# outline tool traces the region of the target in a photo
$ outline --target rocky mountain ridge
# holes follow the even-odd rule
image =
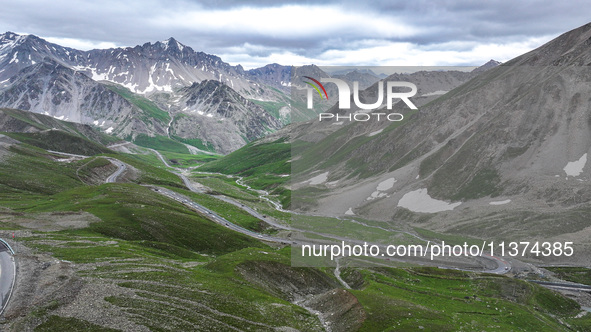
[[[336,125],[335,121],[326,121],[324,127],[313,121],[289,128],[289,136],[302,147],[293,157],[294,181],[302,190],[292,192],[292,203],[320,214],[337,215],[352,215],[398,223],[403,221],[427,223],[431,228],[482,237],[529,238],[537,236],[554,237],[568,233],[583,243],[589,223],[585,213],[591,209],[591,169],[587,162],[591,147],[591,107],[588,95],[591,29],[589,24],[562,35],[539,48],[479,74],[460,86],[420,106],[418,112],[402,108],[406,120],[401,123],[355,122]]]

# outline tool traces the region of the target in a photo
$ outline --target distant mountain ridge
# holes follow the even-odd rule
[[[0,35],[0,82],[15,75],[21,69],[49,58],[63,65],[84,73],[96,81],[105,80],[125,86],[135,93],[146,94],[158,92],[172,92],[174,88],[184,87],[208,79],[213,79],[224,82],[239,92],[260,97],[262,93],[255,87],[257,82],[251,81],[249,76],[240,65],[232,66],[224,62],[217,56],[195,51],[190,47],[184,45],[173,38],[153,43],[147,43],[133,47],[81,51],[51,43],[33,35],[20,35],[10,32]]]
[[[490,60],[484,64],[476,68],[471,72],[475,73],[480,73],[486,71],[502,64],[502,63],[493,59]]]

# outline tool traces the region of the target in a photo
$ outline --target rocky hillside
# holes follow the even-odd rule
[[[244,98],[226,84],[212,80],[207,80],[200,83],[196,83],[179,91],[180,98],[176,104],[180,110],[171,125],[171,135],[185,140],[198,139],[211,145],[215,151],[225,154],[235,150],[251,141],[263,136],[282,127],[281,122],[256,104]]]
[[[109,134],[114,134],[120,137],[132,137],[138,133],[153,134],[165,134],[167,123],[149,115],[139,108],[106,87],[83,74],[62,65],[46,57],[40,62],[22,69],[8,81],[4,89],[0,90],[0,105],[11,108],[20,109],[51,116],[61,120],[94,125]]]
[[[584,229],[589,226],[586,214],[590,211],[591,189],[589,182],[591,171],[586,161],[591,150],[591,104],[587,97],[589,77],[591,25],[586,25],[563,35],[535,50],[479,74],[466,83],[420,106],[417,112],[403,106],[396,108],[406,115],[403,122],[357,122],[334,125],[336,121],[325,121],[326,126],[314,121],[291,127],[284,133],[291,137],[298,147],[292,159],[292,169],[296,171],[291,201],[318,213],[334,215],[352,214],[394,222],[431,221],[434,228],[487,237],[521,238],[535,236],[558,236],[565,233],[573,233],[577,239],[583,239]],[[421,73],[416,73],[418,87],[434,84],[432,75],[420,80]]]

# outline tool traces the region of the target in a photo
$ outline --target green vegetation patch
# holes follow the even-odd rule
[[[591,285],[591,269],[583,267],[546,267],[546,269],[555,273],[558,278],[569,281],[583,284],[587,285]]]
[[[290,166],[287,162],[291,156],[291,145],[286,143],[285,139],[281,139],[268,143],[251,143],[214,162],[207,164],[200,168],[201,171],[247,176],[265,174],[289,174],[291,170]]]
[[[223,227],[188,209],[182,205],[147,188],[131,184],[108,184],[95,187],[81,187],[65,191],[52,196],[50,200],[38,202],[31,202],[28,207],[21,207],[19,211],[36,212],[73,211],[85,211],[91,213],[100,218],[103,222],[91,223],[87,230],[95,233],[114,238],[132,241],[145,241],[150,246],[155,242],[165,243],[192,251],[215,254],[224,253],[246,247],[258,247],[263,245],[254,239]]]
[[[165,136],[158,136],[152,137],[145,134],[140,134],[136,136],[133,142],[137,145],[161,151],[167,151],[179,153],[184,154],[190,154],[188,148],[182,144],[169,138]]]
[[[51,159],[47,157],[48,153],[40,149],[24,144],[11,146],[9,150],[13,154],[0,163],[0,197],[12,197],[16,193],[22,192],[38,194],[54,194],[64,190],[83,185],[76,174],[76,170],[79,165],[75,163],[55,162]]]
[[[220,157],[219,155],[201,154],[184,154],[166,151],[162,151],[161,154],[167,159],[169,164],[174,167],[191,167],[199,165],[219,159]],[[162,163],[159,158],[158,161],[162,166]]]
[[[59,130],[48,130],[46,131],[31,133],[4,133],[7,135],[19,141],[47,150],[51,150],[73,154],[86,155],[93,155],[112,152],[112,151],[102,145],[96,143],[82,137],[78,136]]]
[[[168,113],[162,110],[155,104],[147,98],[135,94],[128,89],[122,86],[115,84],[105,84],[106,87],[115,92],[143,111],[144,111],[144,117],[141,119],[145,121],[150,121],[151,119],[155,119],[163,123],[167,123],[170,121],[170,117]]]
[[[565,317],[576,315],[580,307],[573,301],[541,287],[521,281],[493,275],[480,275],[454,270],[441,270],[433,268],[403,269],[378,268],[373,271],[366,270],[362,271],[367,284],[364,289],[351,291],[364,307],[368,316],[362,327],[361,331],[406,330],[420,330],[455,331],[459,330],[482,331],[512,330],[541,331],[568,331],[554,315]]]
[[[200,139],[196,138],[191,139],[183,138],[174,135],[171,137],[178,141],[195,147],[202,150],[206,151],[215,152],[215,149],[213,145],[209,142],[205,142]]]
[[[288,175],[291,173],[291,166],[288,161],[291,157],[291,145],[282,138],[276,141],[267,143],[250,143],[238,150],[220,159],[207,164],[199,168],[200,171],[238,175],[245,177],[246,183],[260,189],[272,189],[282,184],[286,183],[289,179]]]

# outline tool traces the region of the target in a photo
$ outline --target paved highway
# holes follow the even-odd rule
[[[111,163],[118,167],[118,169],[105,180],[105,183],[115,183],[117,179],[117,177],[123,173],[126,169],[127,168],[126,164],[114,158],[107,158]]]
[[[116,182],[118,176],[122,174],[126,169],[126,164],[117,159],[113,158],[105,158],[108,160],[113,164],[119,168],[105,180],[105,183],[112,183]],[[72,157],[80,158],[82,159],[89,158],[89,156],[74,154],[55,151],[51,150],[47,150],[48,152],[61,155]]]
[[[116,182],[118,176],[122,174],[126,169],[127,168],[126,164],[117,159],[113,158],[104,158],[108,160],[113,164],[119,168],[105,180],[105,183],[112,183]],[[48,152],[61,155],[72,157],[80,158],[82,159],[89,158],[89,156],[74,154],[55,151],[51,150],[47,150]]]
[[[186,196],[165,188],[149,185],[145,185],[158,193],[173,199],[194,210],[204,215],[209,219],[221,225],[240,233],[266,241],[286,244],[288,243],[286,239],[269,236],[251,231],[233,223],[215,213],[215,212],[195,202]]]
[[[60,152],[51,150],[47,150],[45,151],[55,154],[57,154],[72,157],[83,158],[81,159],[88,158],[88,156],[75,154]]]
[[[534,283],[551,288],[563,289],[580,291],[591,292],[591,286],[582,284],[575,283],[557,282],[553,282],[534,280],[526,280],[533,283]]]
[[[0,308],[0,315],[4,311],[9,301],[12,294],[15,282],[16,274],[16,264],[14,259],[12,250],[4,241],[0,239]]]

